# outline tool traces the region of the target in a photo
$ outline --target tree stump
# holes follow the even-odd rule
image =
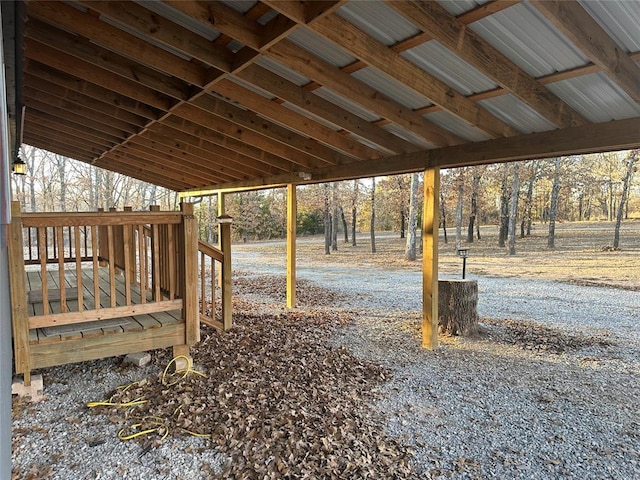
[[[477,311],[478,295],[478,286],[476,280],[456,279],[438,281],[438,315],[440,332],[444,334],[465,336],[475,334],[478,328],[478,315]]]

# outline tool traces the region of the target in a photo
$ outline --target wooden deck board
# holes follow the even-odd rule
[[[60,326],[32,329],[29,338],[31,345],[43,344],[44,345],[57,342],[92,338],[106,335],[157,329],[167,325],[176,325],[183,322],[181,310],[167,312],[162,312]],[[28,305],[29,316],[43,315],[41,270],[27,271],[27,283],[31,301]],[[49,312],[60,313],[61,309],[58,269],[49,269],[47,273],[48,299]],[[78,311],[78,300],[76,270],[65,270],[64,277],[67,309],[71,312]],[[82,268],[83,310],[93,310],[95,305],[93,269],[89,268]],[[108,267],[100,267],[98,271],[100,302],[101,308],[109,308],[111,304]],[[116,275],[116,306],[126,306],[124,275]],[[140,304],[141,296],[140,287],[136,284],[131,284],[131,305]],[[147,291],[146,296],[146,304],[153,301],[152,292]]]

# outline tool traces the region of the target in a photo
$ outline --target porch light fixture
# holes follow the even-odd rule
[[[17,175],[25,175],[26,173],[26,165],[24,161],[22,161],[20,157],[16,155],[12,164],[12,172]]]

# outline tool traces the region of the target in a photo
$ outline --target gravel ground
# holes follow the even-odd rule
[[[350,301],[316,307],[344,309],[354,314],[356,322],[342,329],[330,340],[333,345],[346,347],[354,356],[375,362],[395,372],[382,389],[383,395],[373,409],[386,420],[385,431],[415,449],[413,466],[421,478],[521,478],[525,479],[586,478],[640,479],[640,296],[638,292],[515,279],[479,278],[481,333],[475,338],[442,338],[442,347],[435,353],[420,348],[420,275],[410,272],[389,272],[368,267],[367,271],[315,266],[298,270],[298,276],[350,295]],[[48,369],[44,372],[46,401],[36,405],[20,401],[14,402],[14,468],[16,478],[105,479],[186,479],[211,478],[227,459],[196,438],[170,438],[161,446],[145,453],[142,445],[116,440],[117,426],[89,412],[84,406],[87,401],[103,399],[116,386],[159,373],[168,360],[168,354],[155,356],[152,365],[139,369],[121,366],[119,358]],[[260,262],[255,256],[238,251],[233,267],[256,274],[284,274],[283,267]]]

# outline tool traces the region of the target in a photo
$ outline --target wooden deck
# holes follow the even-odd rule
[[[164,348],[175,344],[177,338],[184,337],[184,323],[181,309],[162,312],[157,312],[110,319],[33,329],[29,330],[29,342],[34,359],[34,367],[44,367],[68,362],[66,356],[73,357],[73,362],[79,359],[102,358],[106,350],[112,356],[123,341],[123,336],[117,334],[127,333],[127,343],[140,342],[140,351],[152,348]],[[27,271],[28,301],[28,315],[31,317],[43,314],[41,269]],[[49,268],[47,272],[49,307],[50,313],[62,313],[62,305],[56,291],[60,289],[60,277],[58,268]],[[77,275],[75,269],[68,269],[64,274],[67,311],[78,311]],[[93,273],[91,269],[82,269],[83,306],[85,310],[91,310],[95,308]],[[107,309],[112,306],[108,267],[99,267],[99,278],[100,306]],[[124,275],[116,275],[115,306],[126,306]],[[140,289],[135,284],[132,288],[132,303],[141,305]],[[147,302],[152,301],[152,292],[146,291]],[[166,334],[158,338],[159,328],[168,327],[163,330]],[[65,349],[61,351],[57,344],[65,340]],[[130,345],[121,349],[130,351]],[[77,345],[72,342],[78,340]]]
[[[133,212],[129,207],[122,211],[21,213],[19,203],[13,202],[9,237],[12,322],[16,373],[23,374],[25,385],[29,385],[32,369],[90,360],[142,351],[172,347],[175,355],[188,355],[190,348],[200,340],[200,319],[225,330],[231,327],[231,273],[230,254],[198,240],[198,231],[192,204],[182,203],[180,211],[161,211],[153,205],[148,212]],[[222,322],[215,318],[215,308],[209,308],[210,303],[215,303],[215,270],[222,264]],[[230,251],[230,222],[220,220],[221,244]]]

